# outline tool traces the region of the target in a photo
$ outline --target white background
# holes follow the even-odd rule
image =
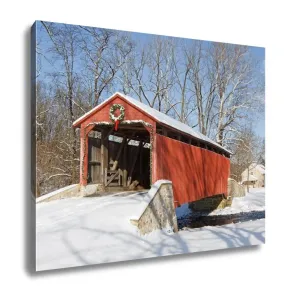
[[[1,91],[0,95],[1,133],[0,147],[1,169],[0,221],[1,225],[0,270],[1,281],[0,300],[5,301],[120,301],[253,301],[283,300],[284,296],[284,259],[285,255],[284,244],[284,170],[284,109],[285,83],[284,10],[281,5],[283,1],[197,1],[91,1],[78,0],[74,1],[28,1],[1,1],[0,83]],[[25,197],[29,183],[27,144],[28,115],[26,109],[29,96],[29,46],[28,31],[34,20],[44,20],[184,37],[262,46],[266,47],[266,164],[267,171],[266,204],[266,244],[258,248],[247,248],[221,252],[213,252],[154,260],[130,262],[119,264],[61,271],[35,275],[27,273],[25,252],[27,249],[25,229],[28,224]]]

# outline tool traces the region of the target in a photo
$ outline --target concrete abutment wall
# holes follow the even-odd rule
[[[158,180],[152,187],[148,193],[149,200],[142,212],[136,219],[131,219],[131,223],[137,226],[141,234],[146,234],[158,229],[171,228],[173,232],[178,232],[177,219],[175,211],[172,184],[170,181],[164,180]]]

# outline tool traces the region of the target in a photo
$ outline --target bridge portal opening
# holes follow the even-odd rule
[[[151,185],[151,173],[150,164],[151,160],[150,143],[150,135],[146,128],[140,123],[121,123],[116,132],[113,124],[107,124],[97,125],[92,129],[88,135],[88,173],[87,184],[103,184],[107,191],[138,190],[149,189]]]

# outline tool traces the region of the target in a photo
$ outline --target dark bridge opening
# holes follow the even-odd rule
[[[107,190],[126,190],[149,189],[151,184],[150,179],[151,172],[150,167],[150,137],[149,133],[141,123],[127,122],[121,122],[117,131],[114,130],[114,124],[108,123],[95,125],[94,129],[89,133],[88,142],[88,184],[95,184],[102,183]]]

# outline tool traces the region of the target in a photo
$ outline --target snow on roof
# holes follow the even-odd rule
[[[117,92],[100,104],[82,116],[73,123],[73,126],[77,126],[81,122],[88,116],[102,107],[110,100],[117,96],[121,97],[125,100],[154,118],[156,121],[176,129],[197,138],[201,140],[209,143],[229,153],[231,153],[230,151],[220,145],[191,127],[153,108],[129,96],[123,94],[119,92]]]

